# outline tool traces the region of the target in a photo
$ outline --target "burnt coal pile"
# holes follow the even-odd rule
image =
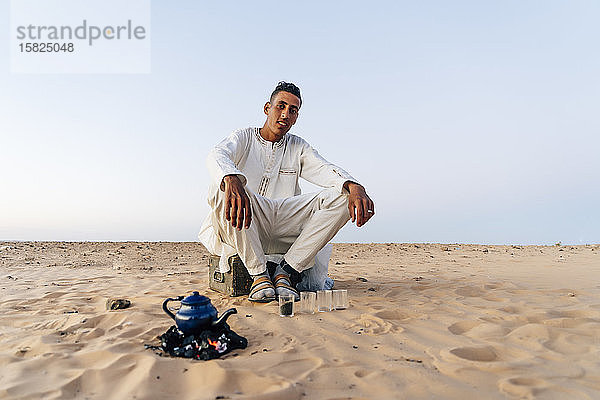
[[[145,345],[146,349],[151,349],[156,351],[161,356],[169,355],[173,357],[180,357],[201,360],[209,360],[218,358],[230,352],[235,349],[242,349],[246,348],[248,343],[247,339],[234,332],[225,322],[218,325],[193,334],[184,335],[175,325],[171,326],[166,332],[158,337],[161,343],[160,346],[152,345]]]

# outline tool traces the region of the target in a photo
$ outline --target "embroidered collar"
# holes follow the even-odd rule
[[[260,134],[260,128],[255,128],[255,135],[261,144],[265,146],[269,146],[273,145],[273,147],[279,147],[283,146],[286,140],[287,136],[287,134],[282,137],[283,138],[276,142],[271,142],[264,139]]]

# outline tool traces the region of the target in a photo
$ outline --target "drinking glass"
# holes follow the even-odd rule
[[[316,297],[317,303],[317,310],[320,312],[324,312],[331,311],[333,302],[332,299],[332,291],[330,290],[319,290]]]
[[[316,302],[316,298],[317,296],[315,292],[307,291],[300,293],[301,301],[300,305],[301,309],[301,311],[307,313],[314,314],[315,310]]]
[[[294,317],[294,294],[283,294],[279,296],[279,315],[282,317]]]
[[[349,304],[348,299],[348,293],[346,289],[343,289],[339,290],[333,290],[333,308],[337,310],[342,310],[348,308]]]

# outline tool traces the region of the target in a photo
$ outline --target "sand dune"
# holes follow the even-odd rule
[[[350,309],[281,319],[275,304],[255,305],[242,298],[229,298],[207,289],[207,253],[198,243],[26,243],[0,242],[0,399],[217,399],[393,399],[397,398],[500,399],[600,399],[600,246],[506,246],[415,244],[335,244],[330,269],[337,288],[349,289]],[[220,311],[236,306],[238,313],[227,320],[233,329],[249,339],[249,346],[220,359],[206,362],[159,357],[143,345],[156,343],[156,337],[173,323],[160,309],[163,298],[189,293],[194,289],[209,296]],[[115,297],[128,298],[133,304],[126,310],[106,311],[106,299]]]

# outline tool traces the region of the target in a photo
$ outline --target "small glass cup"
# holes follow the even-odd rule
[[[305,291],[300,293],[301,302],[300,304],[301,312],[313,314],[315,313],[316,302],[316,298],[317,296],[315,292],[307,291]]]
[[[348,293],[346,289],[343,289],[339,290],[333,290],[333,308],[336,310],[340,310],[347,309],[349,305],[348,297]]]
[[[294,294],[284,294],[279,296],[279,315],[282,317],[294,317]]]
[[[331,311],[333,303],[332,290],[319,290],[316,297],[317,303],[317,310],[320,312],[324,312]]]

